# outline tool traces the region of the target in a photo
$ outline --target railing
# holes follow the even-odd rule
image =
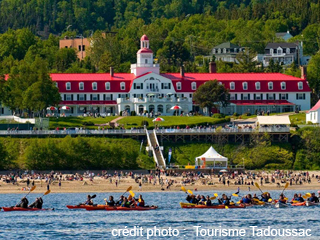
[[[144,129],[123,129],[99,130],[84,130],[78,129],[80,130],[21,130],[15,131],[17,130],[12,130],[6,131],[8,130],[2,130],[0,131],[0,135],[74,135],[72,134],[81,135],[98,135],[119,134],[138,134],[136,133],[142,134],[145,132]]]
[[[161,65],[157,64],[153,64],[151,63],[149,64],[138,63],[136,64],[131,64],[131,68],[142,67],[158,67]]]
[[[157,166],[159,166],[159,163],[157,159],[155,151],[152,145],[152,143],[150,139],[149,133],[147,129],[143,130],[146,132],[147,139],[149,148],[150,149],[152,150],[154,161],[155,161]]]
[[[156,132],[155,128],[153,131],[156,141],[157,146],[159,146],[159,150],[161,158],[162,159],[164,168],[166,168],[166,163],[161,149],[160,148],[160,144],[159,144]]]
[[[192,165],[179,165],[171,164],[166,167],[169,169],[185,169],[187,171],[193,169],[227,169],[244,169],[246,168],[242,165],[228,165],[227,167],[223,166],[208,167],[204,167]]]
[[[246,128],[242,129],[236,128],[226,128],[218,129],[218,130],[214,128],[204,128],[198,129],[200,128],[180,129],[157,129],[156,132],[159,133],[237,133],[241,132],[246,133],[265,132],[271,132],[269,133],[276,132],[280,132],[278,133],[285,132],[290,132],[290,130],[288,127],[284,127],[278,128],[274,127],[276,128]]]

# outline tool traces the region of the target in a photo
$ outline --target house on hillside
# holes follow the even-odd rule
[[[216,60],[221,61],[228,62],[232,62],[237,63],[236,56],[239,52],[244,51],[245,48],[243,48],[230,42],[226,42],[216,46],[212,49],[211,54],[215,56]]]
[[[304,66],[308,64],[310,57],[311,56],[304,56],[303,53],[303,47],[302,43],[291,43],[283,42],[281,43],[268,43],[265,49],[264,54],[259,58],[263,60],[262,61],[262,62],[265,67],[269,66],[270,61],[272,58],[274,62],[279,62],[281,65],[288,66],[293,63]]]
[[[288,41],[289,39],[293,37],[290,33],[289,31],[285,32],[279,32],[275,34],[276,36],[276,38],[283,39],[284,41]]]
[[[316,105],[311,108],[306,114],[306,123],[311,122],[315,124],[319,124],[320,122],[320,99],[316,104]]]

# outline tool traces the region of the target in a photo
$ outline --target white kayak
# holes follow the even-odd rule
[[[278,202],[273,206],[276,208],[284,208],[288,207],[288,205],[283,203]]]
[[[320,203],[310,202],[311,201],[306,201],[306,202],[305,206],[309,207],[310,206],[320,206]]]

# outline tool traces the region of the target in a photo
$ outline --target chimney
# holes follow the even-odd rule
[[[307,77],[307,70],[306,66],[300,66],[301,75],[301,79],[305,79],[306,81]]]
[[[110,67],[110,76],[113,77],[114,75],[114,71],[113,67]]]
[[[180,73],[181,77],[184,77],[185,73],[184,75],[184,66],[181,66],[180,69]]]
[[[217,71],[216,64],[215,62],[210,62],[209,65],[209,73],[216,73],[217,72],[216,69]]]

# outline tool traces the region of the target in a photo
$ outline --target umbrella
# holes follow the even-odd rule
[[[155,122],[164,121],[164,119],[159,117],[157,118],[156,118],[152,121]]]
[[[147,95],[151,96],[155,96],[155,94],[151,93],[147,94]]]
[[[178,110],[182,109],[180,106],[176,105],[176,106],[169,108],[172,110]]]
[[[224,170],[220,170],[220,172],[229,172],[227,170],[223,169]]]
[[[51,110],[52,111],[57,110],[57,108],[53,106],[49,106],[51,107],[47,107],[47,110]]]
[[[70,110],[70,107],[66,106],[62,106],[61,108],[60,106],[60,110]]]
[[[174,95],[174,93],[167,93],[167,95]]]

